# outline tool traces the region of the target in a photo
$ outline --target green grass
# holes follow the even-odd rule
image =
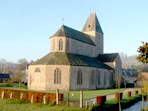
[[[76,108],[72,107],[64,106],[60,106],[48,104],[47,105],[36,103],[32,103],[34,104],[23,102],[25,101],[18,100],[2,99],[0,99],[0,111],[88,111],[85,109]]]

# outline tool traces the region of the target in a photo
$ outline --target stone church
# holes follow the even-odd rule
[[[118,53],[104,53],[104,48],[103,47],[104,41],[103,32],[97,17],[95,13],[91,13],[88,18],[82,30],[83,31],[79,31],[64,25],[62,25],[54,35],[50,37],[50,53],[38,60],[29,65],[28,70],[28,89],[37,90],[53,90],[57,89],[62,90],[81,90],[79,89],[89,90],[105,88],[112,88],[113,86],[115,76],[120,75],[121,73],[121,61]]]

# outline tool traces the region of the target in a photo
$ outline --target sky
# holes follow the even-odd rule
[[[49,38],[60,28],[62,24],[81,31],[86,20],[88,16],[91,12],[95,12],[101,25],[102,29],[104,33],[104,52],[107,53],[117,52],[119,53],[123,52],[129,56],[137,54],[137,48],[142,44],[141,41],[148,42],[148,0],[0,0],[0,57],[9,61],[15,62],[20,59],[25,58],[29,61],[38,59],[44,56],[50,52],[49,48],[50,40]]]

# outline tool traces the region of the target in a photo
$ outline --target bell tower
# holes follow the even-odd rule
[[[84,34],[85,33],[89,35],[90,35],[91,38],[94,43],[95,43],[96,47],[96,56],[99,54],[103,54],[103,49],[104,51],[103,47],[103,43],[104,45],[103,41],[104,43],[103,36],[104,35],[101,27],[97,17],[96,14],[97,13],[90,13],[89,17],[88,17],[86,22],[82,30]]]

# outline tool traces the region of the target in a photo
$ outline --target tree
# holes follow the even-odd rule
[[[23,80],[27,78],[25,78],[26,76],[25,77],[26,72],[26,68],[28,64],[28,61],[25,59],[20,59],[19,61],[18,59],[17,66],[15,68],[14,72],[13,70],[12,78],[12,82],[18,82],[19,84],[20,87],[21,85],[21,83],[25,81]]]
[[[142,42],[143,45],[138,48],[139,55],[137,57],[138,61],[144,63],[148,63],[148,42]]]

